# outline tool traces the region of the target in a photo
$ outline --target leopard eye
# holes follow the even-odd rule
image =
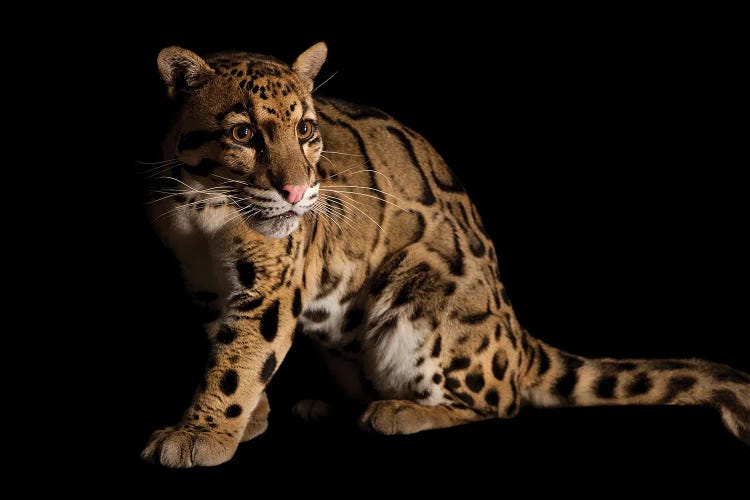
[[[299,140],[303,142],[308,140],[312,138],[315,133],[316,127],[315,122],[310,119],[301,120],[297,126],[297,132]]]
[[[236,141],[240,143],[245,143],[249,142],[252,138],[254,134],[253,129],[249,126],[245,124],[240,124],[234,126],[231,131],[232,138]]]

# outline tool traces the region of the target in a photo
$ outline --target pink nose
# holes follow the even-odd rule
[[[305,192],[307,188],[307,185],[286,185],[281,188],[282,196],[290,203],[294,204],[298,202],[302,199]]]

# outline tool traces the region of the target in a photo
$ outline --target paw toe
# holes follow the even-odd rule
[[[148,443],[141,455],[143,459],[157,464],[173,468],[185,468],[197,466],[208,466],[220,464],[228,460],[232,457],[237,446],[235,441],[230,442],[213,433],[193,431],[171,427],[154,432],[150,438]]]

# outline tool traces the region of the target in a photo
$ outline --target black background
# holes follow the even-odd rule
[[[313,5],[305,10],[237,13],[221,19],[203,17],[150,24],[142,18],[128,30],[115,32],[110,73],[115,73],[120,131],[112,173],[118,204],[111,212],[118,222],[109,236],[116,259],[115,321],[109,323],[115,378],[116,471],[137,482],[144,480],[245,483],[282,469],[289,478],[303,477],[316,493],[332,487],[339,475],[367,484],[404,480],[413,485],[496,491],[503,480],[520,481],[526,473],[553,478],[552,487],[575,488],[600,480],[635,489],[647,478],[664,487],[701,481],[725,485],[750,464],[750,452],[725,431],[716,413],[702,408],[526,409],[513,421],[493,421],[412,436],[387,438],[359,433],[350,420],[319,426],[299,424],[288,413],[294,399],[329,394],[305,345],[296,346],[271,385],[272,424],[267,434],[242,446],[230,464],[199,471],[167,471],[140,463],[138,456],[152,430],[176,422],[191,396],[203,366],[206,344],[191,315],[174,263],[149,228],[142,206],[142,188],[133,160],[158,161],[167,103],[154,61],[159,49],[176,43],[199,53],[236,48],[271,54],[288,61],[318,39],[329,43],[329,58],[318,81],[338,72],[318,93],[379,107],[424,135],[447,160],[474,199],[497,247],[502,275],[519,318],[534,335],[564,349],[587,356],[701,357],[750,371],[750,356],[745,346],[748,291],[747,190],[741,175],[747,167],[746,136],[739,133],[748,116],[744,62],[732,23],[715,13],[596,12],[460,13],[449,11],[408,18],[396,11],[352,13],[340,20]],[[522,483],[533,489],[546,482]]]

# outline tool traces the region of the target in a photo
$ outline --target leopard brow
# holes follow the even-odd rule
[[[223,123],[232,117],[239,115],[243,118],[246,118],[253,126],[257,126],[256,120],[254,119],[251,107],[251,102],[239,103],[233,105],[230,109],[225,112],[217,114],[216,118],[218,123]]]

